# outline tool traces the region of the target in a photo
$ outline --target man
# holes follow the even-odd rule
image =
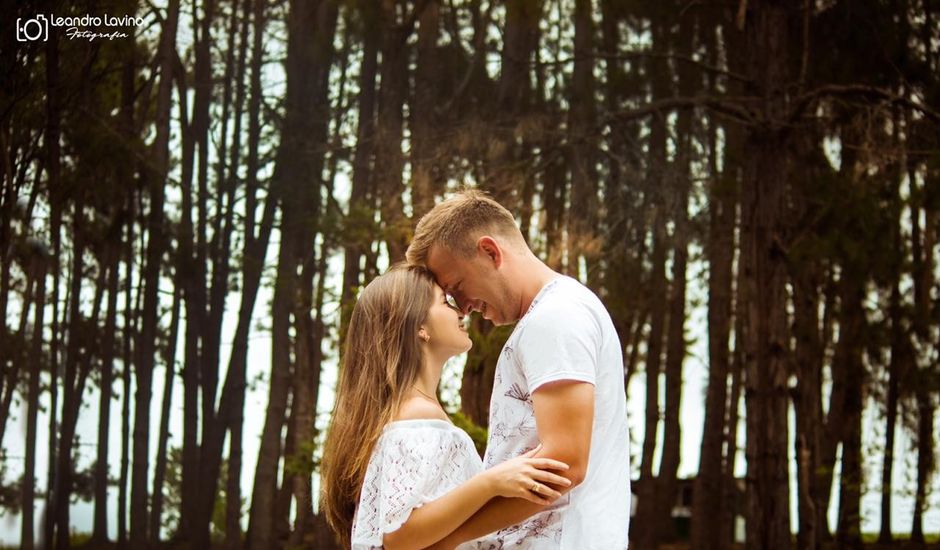
[[[497,498],[488,504],[435,548],[451,548],[492,532],[472,546],[487,549],[516,548],[535,550],[621,550],[627,547],[630,500],[629,444],[621,346],[608,313],[597,297],[577,281],[554,272],[531,252],[509,211],[479,191],[463,191],[436,206],[420,220],[406,256],[411,263],[428,266],[445,292],[451,294],[465,313],[476,311],[496,325],[517,323],[498,360],[490,406],[489,437],[484,463],[488,467],[542,445],[539,455],[567,462],[571,469],[562,473],[573,482],[570,491],[549,507],[517,499]]]

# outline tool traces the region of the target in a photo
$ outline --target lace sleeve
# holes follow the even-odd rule
[[[442,429],[438,427],[416,426],[386,431],[378,441],[367,469],[353,526],[352,543],[353,550],[381,548],[383,535],[397,530],[406,522],[413,510],[436,499],[465,481],[481,470],[473,463],[479,461],[471,447],[467,448],[469,439],[463,441],[456,429]]]

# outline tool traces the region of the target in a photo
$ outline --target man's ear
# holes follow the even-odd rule
[[[495,268],[500,268],[502,261],[502,251],[497,241],[489,236],[481,236],[477,242],[477,251],[482,254],[492,262]]]

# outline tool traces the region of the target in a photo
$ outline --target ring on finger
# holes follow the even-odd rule
[[[529,489],[533,492],[538,493],[540,492],[539,487],[540,486],[536,483],[533,483],[533,485],[531,489]]]

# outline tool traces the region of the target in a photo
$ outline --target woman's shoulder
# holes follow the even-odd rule
[[[422,420],[438,420],[449,421],[447,415],[438,405],[420,397],[413,397],[404,399],[393,421]]]

